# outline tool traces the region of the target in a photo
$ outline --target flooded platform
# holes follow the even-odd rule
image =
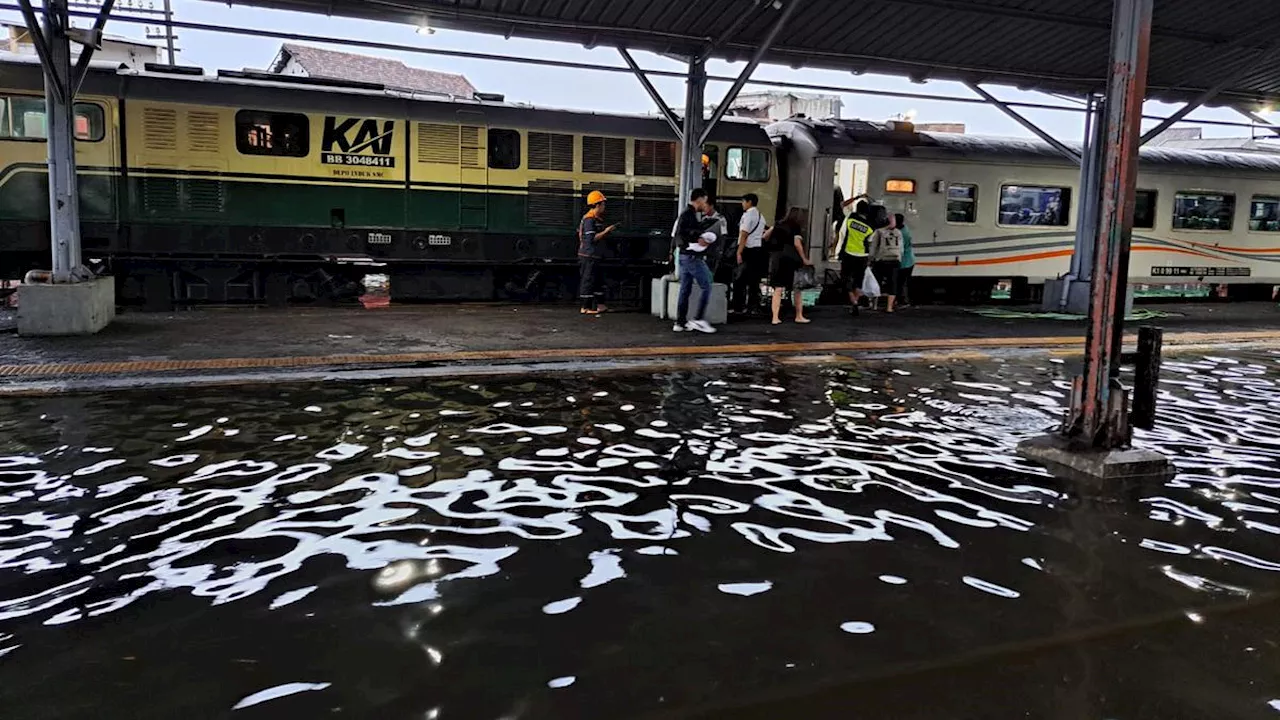
[[[0,392],[163,382],[245,382],[253,380],[326,379],[336,370],[434,368],[446,374],[448,369],[536,362],[590,363],[592,369],[616,363],[632,366],[703,358],[748,356],[775,358],[828,353],[851,356],[903,352],[930,352],[961,356],[1022,348],[1080,350],[1083,346],[1084,321],[1009,308],[920,307],[891,314],[864,311],[853,319],[840,307],[813,308],[811,325],[773,325],[762,317],[734,320],[713,335],[671,332],[670,325],[641,313],[611,313],[598,318],[579,315],[575,308],[485,305],[424,305],[373,309],[209,309],[169,314],[125,313],[100,335],[76,338],[20,338],[13,332],[0,332]],[[1143,322],[1164,326],[1168,345],[1280,342],[1280,309],[1273,303],[1143,305],[1131,327]],[[12,325],[12,315],[0,315],[0,331]]]
[[[898,358],[847,364],[749,364],[655,371],[257,386],[0,398],[0,703],[5,718],[595,718],[1119,718],[1130,720],[1275,717],[1280,708],[1280,625],[1273,621],[1280,584],[1280,353],[1258,349],[1176,353],[1166,361],[1157,431],[1137,433],[1136,444],[1171,455],[1179,473],[1169,482],[1120,488],[1069,485],[1015,454],[1016,443],[1055,424],[1067,403],[1070,370],[1061,358],[915,360]]]

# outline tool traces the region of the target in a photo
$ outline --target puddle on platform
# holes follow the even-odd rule
[[[573,717],[1172,718],[1273,717],[1280,693],[1280,626],[1275,620],[1280,563],[1280,355],[1258,353],[1168,360],[1159,427],[1138,442],[1175,456],[1181,473],[1163,485],[1083,489],[1066,485],[1012,453],[1016,443],[1056,423],[1068,395],[1067,368],[1058,363],[758,367],[608,376],[287,387],[0,400],[0,703],[6,718],[194,717],[563,718]]]

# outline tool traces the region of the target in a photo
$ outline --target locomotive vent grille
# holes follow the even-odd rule
[[[180,208],[178,180],[170,178],[144,176],[141,183],[141,191],[143,210],[147,215],[157,217],[164,217]]]
[[[634,190],[634,199],[632,203],[630,223],[637,229],[649,228],[668,229],[679,210],[676,187],[660,185],[637,185]]]
[[[143,143],[146,150],[173,152],[177,150],[177,134],[178,116],[175,110],[161,108],[149,107],[144,109],[143,116]]]
[[[535,132],[528,132],[528,165],[530,170],[545,170],[573,172],[573,136],[566,134]]]
[[[418,155],[418,161],[422,163],[429,163],[458,165],[460,161],[460,128],[455,125],[419,123],[417,127]]]
[[[540,179],[528,181],[527,214],[528,224],[564,228],[575,226],[575,200],[574,183],[570,180],[557,180]]]
[[[200,153],[220,153],[220,141],[219,119],[216,112],[204,111],[190,111],[187,115],[187,134],[189,151]]]
[[[210,179],[189,179],[184,181],[187,209],[192,212],[203,213],[220,213],[224,211],[225,207],[224,187],[222,181]]]
[[[635,140],[635,169],[634,174],[638,176],[671,177],[676,177],[676,143],[667,141]]]
[[[482,128],[474,126],[460,126],[460,143],[461,165],[466,168],[481,169],[485,167]]]
[[[588,173],[621,175],[626,175],[626,139],[618,138],[591,136],[584,136],[582,141],[583,145],[583,172]]]

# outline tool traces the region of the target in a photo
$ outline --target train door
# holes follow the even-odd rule
[[[722,204],[722,200],[719,190],[719,172],[720,162],[718,145],[707,144],[702,147],[702,178],[700,186],[707,191],[710,196],[716,200],[717,204]],[[720,212],[724,212],[723,207]]]
[[[460,130],[460,163],[459,224],[462,229],[485,230],[488,226],[488,185],[487,138],[488,132],[487,121],[483,113],[469,110],[462,110],[457,113]]]

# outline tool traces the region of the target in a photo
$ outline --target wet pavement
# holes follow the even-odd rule
[[[516,351],[664,346],[713,348],[731,344],[764,344],[808,342],[873,341],[891,345],[929,339],[1029,338],[1084,335],[1084,320],[1058,320],[1033,317],[987,317],[973,308],[923,306],[892,314],[865,312],[853,320],[838,306],[823,306],[812,310],[813,324],[773,326],[762,316],[729,323],[716,334],[672,333],[669,324],[642,313],[611,313],[599,318],[583,317],[573,308],[549,306],[472,305],[395,306],[377,309],[334,308],[277,310],[244,308],[207,309],[176,313],[123,312],[106,330],[92,337],[22,338],[0,331],[0,363],[22,364],[291,357],[359,353],[376,354],[487,351]],[[1213,332],[1226,334],[1280,329],[1280,307],[1273,303],[1187,303],[1138,306],[1161,316],[1151,321],[1170,332]],[[0,314],[0,330],[6,325]]]
[[[1280,549],[1280,352],[1236,351],[1220,356],[1176,355],[1167,360],[1158,430],[1138,435],[1137,444],[1171,454],[1180,472],[1169,483],[1105,488],[1065,483],[1014,454],[1015,444],[1052,426],[1064,407],[1073,368],[1059,360],[722,367],[648,373],[262,387],[247,391],[136,392],[0,399],[0,706],[8,718],[1126,718],[1267,718],[1280,713]]]

